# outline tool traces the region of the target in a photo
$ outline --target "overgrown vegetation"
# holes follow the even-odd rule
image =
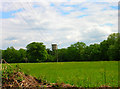
[[[23,72],[22,73],[18,63],[16,66],[12,66],[9,64],[4,60],[5,63],[2,69],[2,88],[8,89],[9,88],[21,89],[26,88],[34,89],[35,88],[47,87],[50,88],[54,87],[58,88],[57,87],[61,88],[76,87],[71,85],[70,84],[60,83],[49,83],[42,77],[37,78],[29,75],[30,74],[27,74]]]
[[[110,35],[109,35],[107,39],[107,40],[102,41],[100,44],[92,44],[88,46],[83,42],[78,42],[74,44],[67,48],[58,49],[58,58],[60,62],[73,61],[114,61],[112,60],[116,61],[120,60],[120,42],[120,33],[114,33]],[[33,62],[53,62],[57,61],[56,55],[54,51],[45,48],[45,45],[42,44],[44,43],[34,42],[29,44],[25,47],[28,49],[21,49],[17,50],[13,47],[9,47],[5,50],[2,50],[2,58],[6,60],[8,62],[12,63],[16,63]]]

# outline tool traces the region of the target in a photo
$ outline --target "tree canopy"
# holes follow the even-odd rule
[[[46,50],[46,46],[41,42],[33,42],[27,45],[25,49],[20,48],[22,49],[17,50],[13,47],[9,47],[5,50],[0,50],[0,56],[2,53],[2,58],[6,60],[8,62],[16,63],[25,62],[56,62],[58,57],[58,61],[62,62],[69,61],[116,61],[120,60],[120,42],[120,33],[113,33],[108,36],[107,40],[103,40],[100,44],[92,44],[88,46],[83,42],[77,42],[73,44],[72,44],[68,47],[67,48],[63,48],[59,49],[55,52],[47,48]],[[57,55],[59,56],[56,56]]]
[[[35,42],[33,42],[31,43],[26,46],[27,50],[26,49],[27,53],[27,56],[29,60],[29,62],[36,62],[45,61],[47,58],[47,52],[45,47],[46,46],[42,44],[44,43]]]

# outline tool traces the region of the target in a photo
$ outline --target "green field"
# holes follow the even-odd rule
[[[115,87],[119,86],[118,85],[118,62],[116,61],[108,61],[110,62],[104,61],[100,61],[98,62],[61,62],[55,63],[57,62],[51,63],[53,62],[49,63],[19,63],[19,65],[24,72],[33,76],[38,77],[36,78],[41,77],[49,82],[53,83],[58,82],[62,82],[67,83],[78,86],[87,87],[96,87],[105,85]],[[11,65],[15,65],[17,64],[13,64]]]

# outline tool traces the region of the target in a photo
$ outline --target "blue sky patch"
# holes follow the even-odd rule
[[[63,16],[70,14],[71,11],[65,11],[62,9],[58,7],[57,10],[57,12],[61,14]]]
[[[109,26],[113,26],[115,24],[107,23],[103,25]]]
[[[118,6],[110,6],[111,9],[118,10]]]
[[[72,7],[76,8],[80,5],[75,4],[77,5],[71,5],[63,4],[63,3],[59,6],[68,7]]]
[[[115,25],[111,23],[106,23],[104,24],[99,25],[102,26],[110,26],[110,27]]]
[[[109,10],[107,8],[103,8],[102,11],[104,11]]]
[[[60,13],[63,15],[67,15],[71,13],[69,12],[65,11],[61,10]]]
[[[71,12],[75,12],[75,11],[83,11],[89,8],[84,7],[80,7],[80,4],[73,4],[73,5],[70,5],[65,3],[62,3],[59,6],[56,6],[54,3],[50,3],[50,5],[51,7],[55,7],[56,8],[58,13],[60,13],[62,16],[69,15]],[[63,8],[66,8],[66,7],[73,7],[71,10],[65,10]],[[81,16],[81,17],[84,17],[84,16]],[[86,16],[86,15],[85,15]]]
[[[55,4],[53,3],[51,3],[50,6],[55,6]]]
[[[40,7],[40,5],[33,5],[34,8]]]
[[[17,10],[5,12],[0,12],[0,18],[5,19],[9,18],[13,18],[16,17],[12,14],[19,12],[23,10],[24,9],[19,9]]]
[[[82,18],[86,16],[89,16],[87,15],[79,15],[81,16],[77,16],[77,18]]]
[[[67,0],[68,2],[72,0]]]
[[[87,9],[89,9],[84,7],[79,9],[82,11],[83,11]]]

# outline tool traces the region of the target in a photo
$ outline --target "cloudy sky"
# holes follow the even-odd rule
[[[98,43],[106,39],[109,34],[116,32],[118,32],[118,4],[117,0],[113,2],[106,2],[103,0],[103,2],[87,2],[84,0],[80,2],[77,0],[76,1],[70,0],[59,1],[59,2],[55,0],[48,1],[50,0],[43,0],[38,2],[27,0],[26,1],[16,2],[1,2],[0,9],[1,14],[0,17],[0,26],[1,24],[2,28],[0,31],[0,40],[3,42],[0,42],[1,47],[0,48],[5,49],[8,47],[13,46],[17,49],[26,47],[26,45],[32,42],[43,42],[46,46],[47,48],[51,48],[51,44],[53,43],[57,43],[59,48],[63,48],[67,47],[76,42],[84,42],[88,45],[94,43]]]

